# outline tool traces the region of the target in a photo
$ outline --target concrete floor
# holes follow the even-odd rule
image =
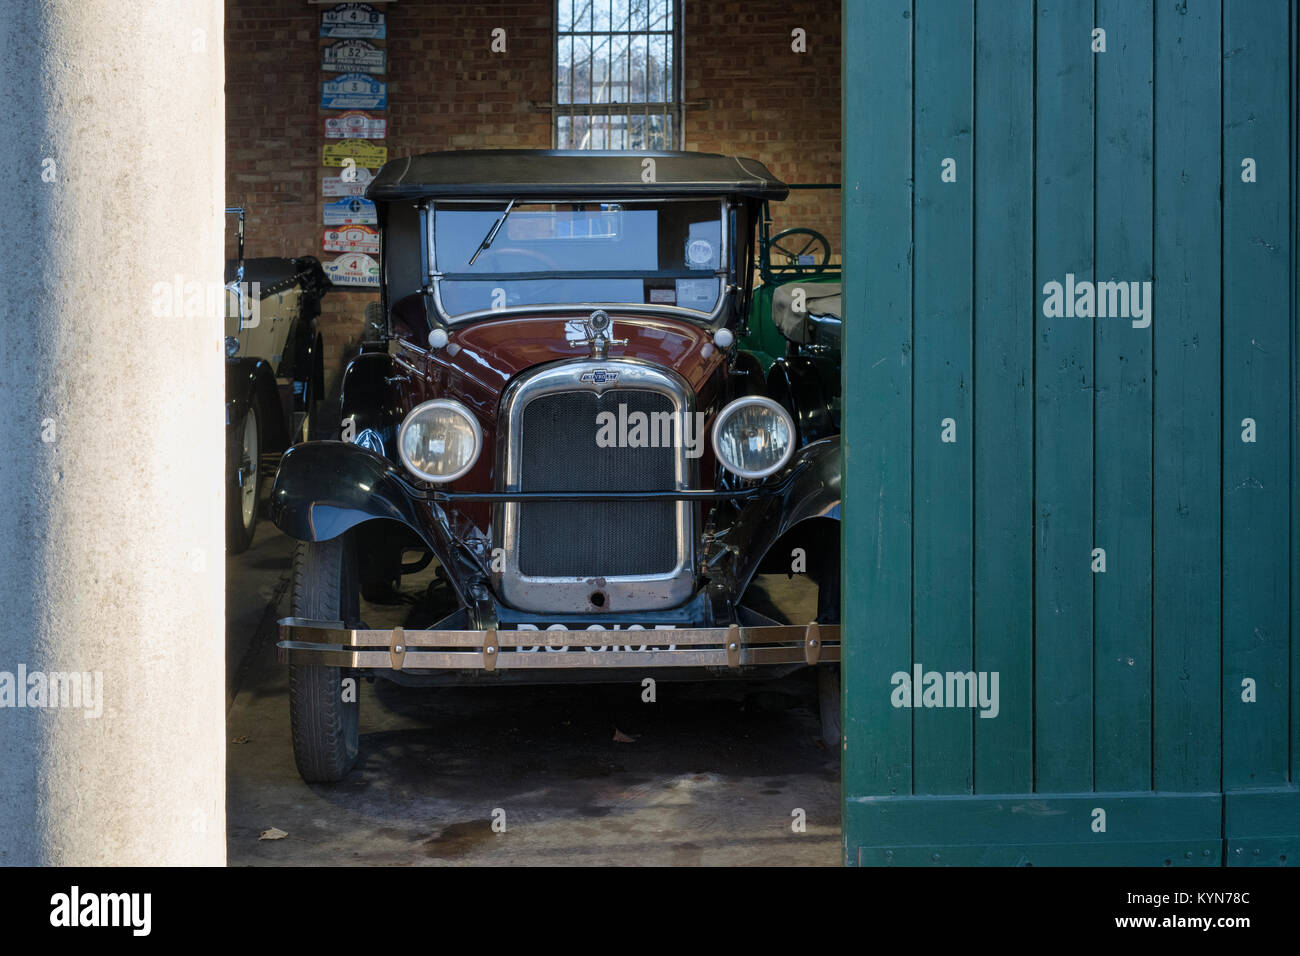
[[[250,551],[228,560],[228,854],[230,865],[836,865],[839,861],[839,761],[820,743],[814,682],[808,673],[766,683],[724,682],[677,684],[659,681],[657,703],[641,703],[639,685],[413,689],[382,681],[361,684],[361,758],[357,768],[340,784],[307,786],[295,771],[289,737],[287,669],[275,662],[275,620],[287,613],[290,541],[264,520]],[[411,603],[362,611],[372,627],[401,623],[424,588],[427,572],[401,588]],[[767,582],[773,602],[805,617],[811,596],[778,577]],[[258,840],[271,827],[288,833],[279,840]],[[806,821],[805,833],[791,827],[800,809]],[[493,819],[504,818],[505,832],[494,832]]]

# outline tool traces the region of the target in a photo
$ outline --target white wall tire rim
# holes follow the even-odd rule
[[[246,530],[253,524],[257,503],[257,476],[259,464],[258,434],[256,414],[250,407],[244,423],[240,470],[241,519]]]

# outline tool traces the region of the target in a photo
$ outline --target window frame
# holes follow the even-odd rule
[[[567,116],[572,124],[574,117],[623,116],[630,122],[631,117],[639,114],[646,118],[647,126],[650,117],[661,115],[671,118],[674,136],[665,149],[685,149],[685,104],[683,0],[666,0],[672,11],[673,25],[671,31],[655,31],[648,33],[636,30],[589,33],[585,31],[559,31],[560,3],[578,3],[582,0],[555,0],[552,9],[552,34],[551,49],[553,61],[550,130],[552,148],[559,148],[558,126],[560,119]],[[669,37],[672,45],[671,95],[666,103],[639,102],[613,103],[559,103],[560,58],[559,43],[562,36],[572,37],[585,34],[589,36],[610,36],[647,37],[663,33]],[[575,63],[570,54],[570,96],[572,100],[572,68]],[[629,152],[654,152],[648,145],[643,149],[619,150]],[[594,43],[588,59],[589,67],[594,61]],[[603,0],[592,0],[595,5]],[[604,0],[612,6],[613,0]],[[612,108],[622,106],[622,110]]]
[[[710,329],[721,327],[734,304],[743,285],[738,280],[739,264],[735,225],[738,204],[730,196],[682,197],[611,197],[600,200],[514,197],[464,197],[429,199],[421,205],[422,241],[428,294],[442,327],[454,328],[485,319],[496,319],[513,315],[572,313],[576,310],[603,308],[616,314],[643,313],[677,317]],[[709,273],[719,281],[719,295],[714,307],[707,313],[675,305],[621,302],[578,302],[547,304],[525,304],[451,314],[441,298],[441,281],[485,281],[503,275],[487,273],[466,279],[463,274],[443,272],[437,264],[435,206],[440,205],[503,203],[515,198],[521,204],[537,203],[598,202],[647,205],[682,202],[718,202],[720,207],[721,245],[719,252],[719,268]],[[581,272],[577,275],[626,275],[626,270]],[[529,273],[527,278],[555,277],[558,273]]]

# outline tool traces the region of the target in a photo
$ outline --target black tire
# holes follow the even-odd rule
[[[263,431],[261,417],[255,401],[227,432],[227,553],[231,555],[242,553],[250,546],[256,530],[262,489],[262,471],[260,461]],[[250,426],[254,437],[251,452],[246,446],[246,435]],[[251,481],[251,512],[246,507],[246,492]]]
[[[359,686],[354,672],[340,667],[290,664],[290,724],[295,762],[301,778],[308,783],[339,782],[356,763],[359,747]],[[358,617],[358,592],[355,550],[351,535],[346,534],[325,542],[299,542],[294,553],[292,572],[292,615],[309,619],[355,623]]]

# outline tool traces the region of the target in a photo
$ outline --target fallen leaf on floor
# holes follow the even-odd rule
[[[636,738],[625,734],[616,728],[613,738],[613,742],[624,743],[631,743],[635,742]]]
[[[283,839],[288,836],[288,832],[272,827],[262,832],[259,836],[259,841],[266,840],[278,840]]]
[[[231,742],[234,744],[245,744],[249,742],[250,738],[246,735],[233,737]]]

